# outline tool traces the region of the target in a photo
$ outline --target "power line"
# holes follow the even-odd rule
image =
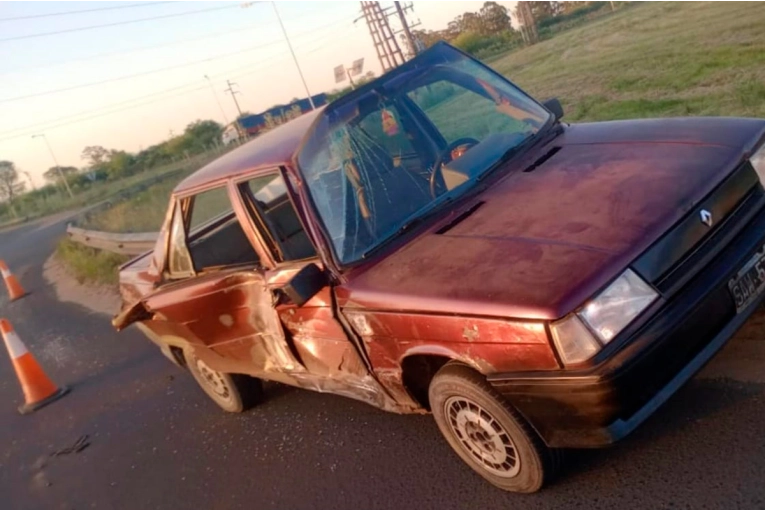
[[[14,129],[4,132],[0,132],[0,141],[28,136],[36,130],[43,129],[47,130],[82,122],[96,118],[155,103],[164,100],[204,89],[206,86],[199,86],[186,90],[182,90],[195,85],[195,83],[188,83],[130,99],[121,101],[107,106],[89,110],[47,121]],[[218,73],[211,74],[210,76],[227,76],[230,80],[262,72],[261,68],[251,69],[252,67],[283,56],[280,54],[276,54],[259,61]],[[315,33],[343,22],[351,21],[344,18],[302,33],[295,37],[300,37]],[[254,47],[193,62],[185,63],[175,67],[185,66],[251,50],[258,47]],[[305,45],[312,44],[325,38],[325,35],[300,44]],[[267,43],[259,47],[268,46],[283,42],[280,40]],[[307,55],[328,45],[324,44],[308,52]],[[142,75],[160,71],[158,69],[143,73],[136,73]],[[86,84],[76,87],[96,85],[103,82]],[[231,74],[243,69],[250,69],[243,73]],[[47,94],[61,91],[50,91],[40,94]],[[141,101],[153,97],[157,97],[149,101]],[[166,94],[175,92],[167,98]],[[18,99],[0,100],[2,102]],[[121,108],[113,109],[123,105],[128,105]],[[128,77],[119,77],[116,79],[125,79]]]
[[[151,104],[164,100],[197,91],[206,88],[200,86],[186,90],[182,90],[195,84],[189,83],[126,100],[102,107],[85,111],[51,120],[14,129],[4,132],[0,132],[0,142],[12,139],[26,137],[41,129],[50,130],[74,124]],[[211,75],[214,76],[228,76],[234,79],[240,78],[257,73],[262,73],[262,69],[258,68],[237,74],[230,74],[236,71],[264,63],[275,58],[282,57],[282,53],[265,58],[260,61]],[[128,104],[157,96],[162,96],[155,99],[134,104]],[[323,45],[307,53],[309,54],[327,45]],[[128,105],[122,108],[111,109],[122,105]],[[169,96],[166,95],[172,92],[177,92]],[[87,117],[78,118],[84,115]],[[100,114],[104,110],[109,110]],[[342,42],[338,40],[334,42]]]
[[[116,77],[103,80],[46,91],[23,95],[4,99],[0,99],[0,103],[6,103],[26,99],[70,91],[114,82],[157,73],[189,66],[211,61],[263,48],[267,46],[272,46],[282,42],[280,41],[273,41],[257,46],[250,47],[230,52],[216,55],[206,58],[151,70]]]
[[[75,62],[91,60],[119,55],[151,50],[185,43],[198,41],[239,32],[253,30],[253,26],[248,26],[240,28],[228,30],[214,33],[199,37],[179,40],[152,46],[145,46],[130,49],[75,58],[69,60],[59,61],[53,63],[49,65],[18,68],[0,72],[0,75],[21,71],[50,68],[51,67],[56,67],[70,63]]]
[[[116,77],[103,80],[45,91],[2,99],[0,97],[0,104],[38,97],[90,87],[158,73],[164,71],[176,69],[231,56],[282,43],[281,39],[223,54],[216,55],[206,58],[182,63],[171,66],[167,66],[160,68]],[[299,34],[299,36],[307,35],[324,29],[337,24],[345,20],[338,20],[327,25]]]
[[[239,8],[239,5],[226,5],[216,7],[163,15],[116,22],[61,30],[31,34],[0,39],[0,43],[4,42],[63,34],[89,30],[100,28],[119,26],[129,24],[188,15],[234,8]]]
[[[171,92],[177,92],[169,97],[179,96],[205,88],[201,86],[187,90],[181,90],[194,85],[194,82],[183,85],[173,87],[149,94],[122,101],[98,108],[85,111],[51,120],[10,130],[5,132],[0,132],[0,141],[23,137],[27,136],[37,130],[43,129],[48,130],[77,123],[99,117],[143,106],[167,99],[166,95]],[[247,72],[231,75],[235,71],[261,64],[278,57],[282,57],[282,54],[276,54],[259,61],[218,73],[211,76],[228,76],[232,78],[238,78],[263,71],[259,68]],[[114,110],[112,108],[156,96],[163,96],[152,100],[130,105]],[[97,114],[81,118],[77,118],[94,113]],[[103,113],[97,113],[104,110],[111,110]]]
[[[71,11],[63,11],[51,13],[31,15],[20,16],[4,18],[0,18],[0,22],[11,21],[18,21],[22,20],[43,18],[48,17],[61,16],[111,10],[141,7],[170,3],[166,1],[160,1],[158,2],[143,2],[132,4],[113,6],[87,9]]]
[[[209,34],[199,37],[192,38],[173,41],[157,45],[140,47],[112,52],[104,53],[55,62],[49,65],[39,66],[32,66],[0,71],[0,75],[29,70],[42,69],[61,66],[69,63],[92,60],[119,55],[151,50],[170,46],[203,40],[232,34],[245,31],[252,31],[254,26],[244,26],[246,27],[237,28]],[[296,35],[293,39],[298,39],[303,36],[328,28],[330,28],[342,22],[351,21],[347,19],[341,19],[314,29]]]

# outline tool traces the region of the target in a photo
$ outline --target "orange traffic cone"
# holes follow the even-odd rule
[[[28,414],[60,398],[69,391],[67,387],[58,388],[47,376],[34,357],[27,349],[18,336],[9,321],[0,318],[0,330],[25,396],[25,404],[19,407],[19,413]]]
[[[26,293],[16,278],[12,273],[4,261],[0,260],[0,271],[8,289],[10,301],[13,301],[24,296]]]

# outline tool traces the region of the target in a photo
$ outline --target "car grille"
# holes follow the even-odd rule
[[[650,282],[666,297],[670,297],[691,279],[717,255],[741,230],[765,204],[765,192],[759,182],[757,175],[748,161],[741,165],[719,186],[675,226],[638,258],[633,267],[643,278]],[[701,209],[709,210],[716,220],[711,229],[700,220]]]

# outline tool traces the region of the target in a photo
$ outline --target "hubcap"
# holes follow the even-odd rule
[[[201,360],[197,358],[195,361],[198,370],[207,386],[220,398],[226,400],[230,400],[231,396],[228,386],[220,373],[210,368]]]
[[[507,432],[498,421],[490,413],[477,403],[463,397],[451,397],[445,402],[444,407],[451,432],[458,440],[463,449],[489,472],[499,476],[508,478],[516,476],[520,470],[520,461],[515,445]]]

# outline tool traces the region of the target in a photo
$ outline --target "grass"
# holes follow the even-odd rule
[[[567,120],[586,121],[665,116],[736,116],[765,117],[765,13],[765,3],[710,2],[706,3],[659,3],[647,2],[623,10],[560,34],[549,40],[492,60],[491,65],[533,95],[541,99],[557,96],[565,106]]]
[[[116,254],[88,247],[65,238],[57,244],[56,253],[57,258],[63,262],[79,283],[111,284],[115,286],[118,282],[118,267],[132,257]]]
[[[168,198],[173,189],[177,184],[181,176],[177,178],[172,178],[150,186],[145,190],[126,200],[102,212],[86,216],[82,221],[78,222],[79,227],[91,230],[122,233],[159,231],[168,207]]]

